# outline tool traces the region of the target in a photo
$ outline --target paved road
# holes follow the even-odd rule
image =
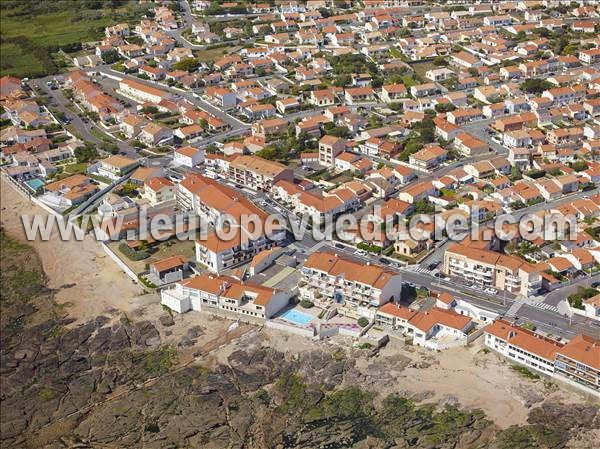
[[[135,149],[125,141],[119,141],[104,133],[100,126],[92,122],[85,123],[80,116],[69,109],[66,105],[72,105],[76,107],[69,99],[67,99],[60,89],[53,90],[47,87],[46,82],[53,79],[53,76],[32,80],[31,83],[41,89],[51,97],[52,103],[56,104],[55,108],[62,112],[70,121],[78,135],[85,141],[98,146],[102,146],[105,142],[94,135],[91,131],[94,127],[99,132],[106,135],[107,139],[109,139],[118,146],[120,153],[132,158],[137,158],[139,157]]]
[[[99,72],[104,75],[117,76],[124,79],[131,79],[146,85],[166,91],[175,96],[186,99],[192,104],[196,105],[217,117],[229,125],[233,129],[246,128],[250,128],[249,124],[244,123],[237,119],[229,115],[219,108],[209,103],[190,92],[177,89],[163,84],[141,79],[136,76],[115,71],[109,65],[101,65],[89,71],[92,72]],[[108,77],[104,77],[98,81],[103,87],[107,86],[112,93],[117,89],[117,81]]]

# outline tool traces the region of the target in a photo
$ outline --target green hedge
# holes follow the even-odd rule
[[[118,248],[126,257],[133,261],[139,261],[148,258],[150,254],[146,251],[142,250],[137,251],[132,249],[128,247],[126,243],[121,243]]]

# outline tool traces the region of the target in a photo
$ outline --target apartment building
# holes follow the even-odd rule
[[[585,335],[579,335],[556,351],[556,355],[554,365],[554,373],[556,377],[564,381],[586,388],[592,389],[596,395],[600,396],[600,341]]]
[[[153,206],[169,204],[175,204],[175,188],[173,183],[169,179],[162,177],[154,177],[144,182],[144,189],[142,197],[148,200],[149,204]]]
[[[489,325],[484,329],[485,345],[506,357],[541,373],[572,385],[596,396],[600,397],[600,340],[584,335],[579,335],[564,344],[542,336],[529,330],[512,324],[504,320],[498,320]]]
[[[162,100],[169,99],[170,95],[167,92],[151,86],[147,85],[135,80],[124,79],[119,82],[118,93],[134,101],[141,103],[149,102],[156,104],[160,103]]]
[[[229,169],[227,173],[227,177],[234,182],[254,190],[270,191],[272,187],[277,181],[282,180],[293,181],[293,171],[282,164],[274,161],[266,160],[257,156],[249,155],[240,155],[233,160],[229,165]]]
[[[325,135],[320,139],[319,144],[319,163],[328,167],[334,167],[336,157],[345,151],[346,144],[345,140],[334,136]]]
[[[477,249],[462,245],[454,244],[444,254],[443,272],[448,275],[461,277],[476,285],[483,287],[491,287],[507,291],[524,296],[534,295],[541,287],[541,273],[530,264],[515,257],[509,256],[492,251]]]
[[[217,273],[250,260],[262,250],[271,248],[284,234],[285,230],[276,226],[271,229],[264,229],[267,217],[266,213],[257,207],[241,193],[214,180],[200,175],[189,173],[177,186],[176,197],[178,206],[183,210],[194,211],[212,227],[219,222],[221,217],[226,216],[232,218],[236,222],[221,232],[210,230],[196,241],[196,258],[198,262],[206,266],[208,270]],[[258,228],[244,221],[246,217],[254,217],[263,225]]]
[[[301,280],[299,284],[299,290],[301,297],[328,305],[332,303],[339,304],[345,304],[351,307],[368,306],[378,307],[388,302],[395,302],[399,301],[402,285],[401,276],[397,273],[380,266],[355,261],[349,258],[326,252],[317,252],[310,255],[306,261],[301,271]]]
[[[513,325],[506,321],[502,320],[498,320],[487,326],[484,330],[484,339],[485,345],[506,357],[542,373],[549,375],[554,374],[554,362],[556,353],[563,345],[553,340],[541,336],[529,330]]]
[[[231,313],[263,319],[269,319],[289,304],[290,297],[289,293],[259,285],[244,282],[229,276],[217,276],[209,274],[203,274],[195,277],[177,282],[173,286],[161,290],[161,304],[178,313],[184,313],[190,310],[208,312],[219,310]]]

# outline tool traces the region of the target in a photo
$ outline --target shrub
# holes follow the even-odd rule
[[[369,324],[369,320],[368,319],[364,317],[360,317],[357,321],[358,325],[364,328],[365,327]]]
[[[126,243],[121,243],[118,248],[126,257],[133,261],[137,261],[145,259],[149,256],[149,252],[142,250],[137,251],[128,247]]]
[[[315,305],[310,300],[304,299],[300,301],[301,308],[302,307],[306,309],[311,308]]]
[[[534,373],[527,368],[519,365],[514,365],[510,367],[512,368],[511,369],[519,374],[523,377],[532,380],[537,380],[541,378],[538,374]]]

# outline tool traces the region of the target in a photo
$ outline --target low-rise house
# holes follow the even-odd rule
[[[440,94],[440,88],[434,83],[424,83],[426,84],[414,85],[410,87],[410,92],[413,97],[417,98],[430,96]]]
[[[471,318],[441,307],[435,307],[425,312],[414,311],[395,303],[388,303],[381,306],[377,311],[374,319],[376,324],[382,327],[396,331],[413,338],[413,344],[436,350],[440,350],[452,347],[466,345],[468,333],[474,328],[474,323]]]
[[[385,85],[382,87],[381,96],[382,100],[388,103],[390,103],[401,100],[403,98],[407,97],[408,93],[406,87],[402,84],[393,84],[391,85]]]
[[[484,154],[490,150],[488,145],[484,142],[470,134],[465,132],[460,132],[462,133],[457,134],[454,141],[454,144],[457,150],[469,157]]]
[[[192,124],[184,127],[179,128],[174,131],[173,135],[184,141],[192,141],[202,136],[204,130],[200,125],[196,124]]]
[[[140,163],[137,160],[122,156],[114,155],[99,161],[97,168],[97,173],[112,180],[117,180],[137,167]]]
[[[161,303],[180,314],[191,310],[207,312],[220,311],[234,315],[247,316],[263,319],[270,319],[289,304],[289,294],[278,290],[254,284],[244,282],[229,276],[216,276],[208,274],[204,274],[182,281],[170,288],[161,290]]]
[[[359,87],[355,88],[349,88],[345,90],[345,99],[348,104],[354,104],[375,101],[376,99],[374,90],[370,87]]]
[[[53,197],[57,199],[59,203],[54,203],[54,205],[69,207],[83,202],[99,190],[98,186],[93,183],[91,179],[83,175],[78,174],[67,177],[61,180],[52,182],[44,185],[44,191],[54,193]],[[44,196],[40,199],[48,205],[49,201],[44,201]]]
[[[164,284],[183,280],[184,271],[188,268],[188,263],[185,257],[180,255],[176,255],[151,263],[149,266],[149,272],[154,278],[159,280],[161,284]]]
[[[190,146],[184,146],[176,149],[174,153],[173,162],[178,165],[189,167],[194,167],[203,163],[204,161],[205,154],[204,150],[200,149]]]
[[[288,131],[288,127],[289,123],[287,120],[278,118],[273,118],[271,119],[267,119],[257,122],[252,125],[252,132],[253,136],[259,136],[265,138],[271,137],[284,134]]]
[[[144,143],[148,145],[161,145],[170,143],[172,140],[174,135],[172,129],[154,122],[152,122],[145,125],[139,135],[139,140]]]
[[[415,167],[424,170],[429,170],[434,169],[447,159],[447,153],[444,149],[437,145],[428,145],[419,151],[413,154],[409,158],[409,163]]]

